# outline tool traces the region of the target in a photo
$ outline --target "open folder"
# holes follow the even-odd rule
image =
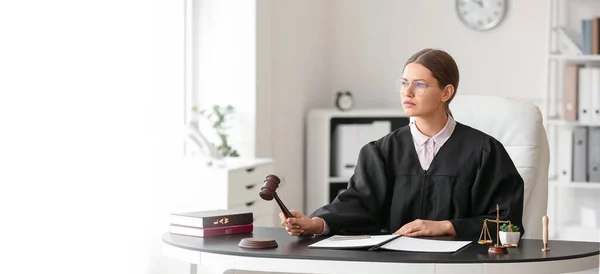
[[[449,253],[453,253],[473,242],[470,241],[435,240],[431,239],[415,238],[398,235],[371,235],[349,236],[335,235],[308,246],[310,248],[341,249],[353,249],[370,248],[367,250],[374,250],[381,249],[397,251],[418,252]]]

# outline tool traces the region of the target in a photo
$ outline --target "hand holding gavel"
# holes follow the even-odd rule
[[[275,175],[269,174],[266,178],[259,194],[262,199],[269,201],[275,199],[282,212],[279,214],[281,221],[281,225],[285,227],[288,233],[293,236],[297,236],[305,234],[319,234],[323,232],[324,223],[321,218],[316,217],[310,218],[297,211],[293,210],[290,211],[284,204],[279,197],[276,191],[280,183],[280,179]]]

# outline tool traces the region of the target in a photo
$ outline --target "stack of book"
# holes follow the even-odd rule
[[[588,55],[596,55],[600,54],[600,18],[595,16],[590,18],[585,18],[581,20],[581,31],[582,35],[581,40],[581,50],[583,54]]]
[[[564,26],[556,28],[557,34],[558,49],[562,55],[600,55],[600,17],[596,16],[581,19],[581,23],[577,30]]]
[[[253,231],[253,212],[243,212],[227,210],[211,210],[209,211],[202,211],[179,213],[172,213],[170,217],[170,233],[190,236],[203,237],[208,237],[233,234],[250,233]]]

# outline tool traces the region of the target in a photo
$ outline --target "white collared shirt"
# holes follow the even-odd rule
[[[447,122],[443,129],[435,135],[431,137],[426,136],[422,132],[418,130],[414,119],[412,119],[409,125],[414,144],[421,166],[424,170],[428,169],[433,159],[439,150],[450,137],[454,130],[456,125],[456,121],[449,115]]]

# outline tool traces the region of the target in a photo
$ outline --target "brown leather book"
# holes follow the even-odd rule
[[[179,213],[171,213],[170,220],[171,224],[185,226],[201,228],[209,228],[249,224],[253,223],[253,212],[248,212],[229,210],[209,210],[207,211],[203,211]]]

